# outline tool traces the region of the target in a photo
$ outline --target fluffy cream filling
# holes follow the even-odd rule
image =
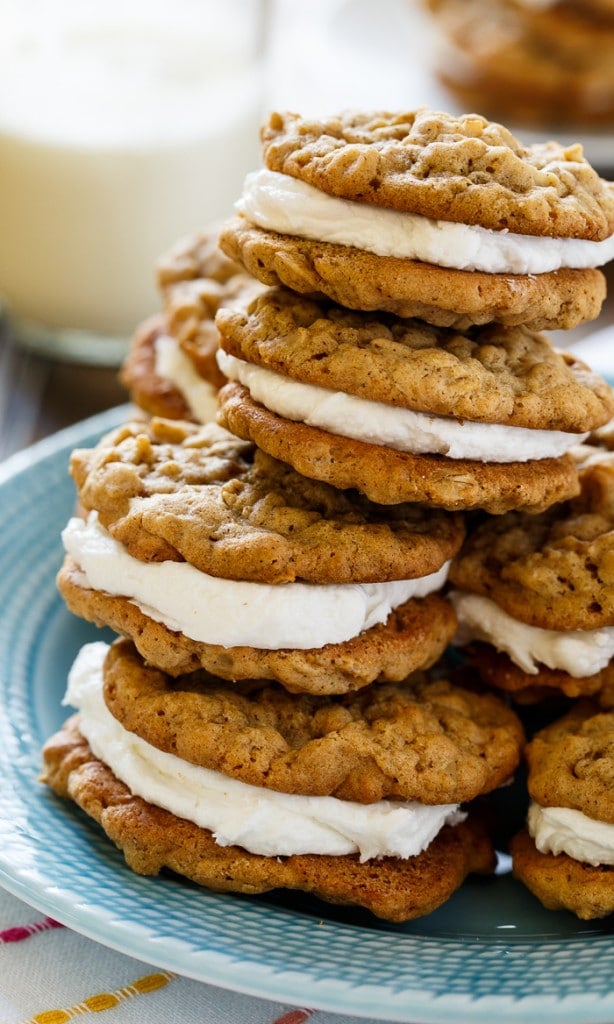
[[[614,825],[593,819],[574,809],[559,807],[543,807],[532,801],[529,807],[527,817],[527,828],[538,850],[543,853],[559,854],[564,853],[578,861],[595,866],[602,865],[614,865]]]
[[[614,627],[606,627],[596,630],[580,630],[564,632],[540,628],[523,623],[509,615],[489,598],[456,590],[449,593],[448,597],[455,609],[458,619],[458,630],[454,642],[457,646],[463,646],[474,640],[484,641],[509,655],[512,661],[528,674],[537,675],[540,663],[551,669],[564,671],[575,678],[584,678],[597,673],[607,665],[614,655]]]
[[[212,832],[219,846],[238,845],[253,853],[269,856],[283,856],[306,853],[336,855],[359,853],[361,861],[386,856],[405,858],[417,855],[427,847],[445,824],[456,825],[467,817],[457,804],[428,806],[413,802],[385,800],[365,805],[329,797],[313,797],[281,793],[244,783],[214,771],[197,766],[156,748],[125,729],[107,709],[102,693],[102,667],[108,647],[103,642],[88,644],[80,651],[69,674],[67,692],[63,702],[79,710],[81,718],[80,727],[92,750],[134,794],[151,803]]]
[[[282,173],[262,169],[248,174],[236,209],[256,226],[283,234],[353,247],[379,255],[411,259],[460,270],[516,274],[538,274],[566,267],[584,268],[601,266],[614,258],[614,234],[602,241],[522,235],[425,217],[331,196],[304,182]]]
[[[239,382],[248,388],[252,397],[272,412],[291,420],[302,422],[340,436],[416,454],[442,454],[449,458],[501,463],[558,457],[585,439],[589,435],[514,427],[465,420],[461,423],[453,419],[397,407],[293,380],[269,369],[246,362],[220,350],[216,356],[221,370],[229,379]]]
[[[436,572],[420,578],[380,583],[350,584],[327,584],[293,583],[273,585],[213,577],[184,562],[167,561],[147,563],[135,558],[104,529],[93,511],[86,522],[76,516],[70,520],[62,534],[65,549],[79,566],[83,586],[130,599],[147,616],[196,641],[230,647],[245,645],[270,650],[286,648],[309,649],[346,641],[377,624],[385,622],[393,609],[413,597],[423,597],[442,588],[447,578],[449,561]]]
[[[202,423],[215,421],[217,406],[217,389],[199,375],[193,363],[180,347],[175,338],[167,335],[158,335],[155,344],[155,371],[157,375],[173,384],[183,397],[193,417]]]

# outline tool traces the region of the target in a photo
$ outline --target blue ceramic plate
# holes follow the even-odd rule
[[[468,881],[443,908],[420,921],[401,926],[388,925],[365,914],[282,893],[258,898],[213,894],[174,877],[146,878],[134,875],[97,827],[72,805],[59,800],[37,780],[42,742],[58,727],[68,711],[60,706],[68,669],[80,645],[102,634],[68,613],[55,590],[54,578],[62,558],[59,533],[73,509],[74,491],[67,470],[70,449],[88,445],[127,414],[125,408],[106,413],[59,434],[0,465],[0,884],[38,909],[103,944],[150,963],[219,986],[279,1001],[342,1013],[408,1022],[566,1022],[598,1024],[614,1020],[614,922],[583,924],[567,913],[548,913],[502,869],[498,877]],[[512,791],[502,793],[501,815],[512,828],[519,813]]]

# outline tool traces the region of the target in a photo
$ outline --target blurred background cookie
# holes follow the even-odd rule
[[[424,0],[424,5],[432,17],[439,33],[440,51],[435,62],[436,71],[441,81],[463,107],[479,110],[491,117],[514,124],[546,129],[611,130],[614,126],[614,7],[608,2],[592,3],[581,0],[551,0],[545,3],[528,0]]]

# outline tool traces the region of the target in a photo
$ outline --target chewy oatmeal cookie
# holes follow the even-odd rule
[[[213,320],[221,305],[234,302],[238,297],[257,293],[262,287],[219,250],[215,234],[196,234],[182,240],[160,259],[157,268],[157,281],[163,302],[163,313],[149,319],[138,327],[120,371],[120,379],[134,402],[150,414],[206,422],[214,419],[217,391],[226,381],[216,362],[218,333]]]
[[[136,559],[157,563],[170,560],[186,563],[205,573],[227,579],[274,584],[308,581],[315,584],[384,582],[435,574],[458,550],[465,534],[462,518],[408,504],[390,509],[303,477],[215,424],[200,425],[156,419],[148,423],[127,423],[106,435],[94,448],[73,450],[69,464],[82,509],[96,512],[101,526]]]
[[[240,215],[221,229],[220,246],[266,285],[283,284],[310,297],[326,296],[350,308],[392,312],[403,317],[416,316],[438,325],[460,328],[495,321],[509,326],[523,324],[535,329],[573,326],[596,317],[605,296],[604,278],[597,269],[614,254],[614,190],[585,160],[580,146],[565,148],[555,143],[525,148],[507,129],[473,113],[462,117],[422,109],[410,112],[350,113],[319,122],[291,113],[274,113],[262,130],[265,168],[249,176],[237,207]]]
[[[253,854],[238,846],[219,846],[211,832],[133,795],[92,752],[72,719],[46,744],[44,780],[59,796],[70,799],[98,823],[123,854],[129,867],[138,874],[155,875],[167,869],[216,892],[238,892],[251,895],[281,888],[302,890],[330,903],[361,906],[383,919],[402,921],[426,915],[447,900],[470,872],[491,873],[496,863],[493,848],[480,822],[471,818],[454,826],[445,826],[423,853],[406,860],[390,857],[360,862],[357,855],[338,856],[307,854],[278,857]]]
[[[249,624],[252,643],[232,641],[227,636],[222,643],[192,637],[190,626],[174,622],[169,614],[170,625],[152,617],[152,609],[145,604],[141,607],[131,598],[95,589],[88,585],[79,566],[68,556],[58,574],[58,587],[69,609],[75,614],[101,627],[108,626],[121,635],[131,638],[143,658],[174,677],[201,669],[228,680],[261,679],[279,681],[290,693],[343,694],[376,683],[401,681],[413,672],[428,668],[437,662],[454,636],[457,621],[450,604],[437,594],[407,600],[390,611],[385,621],[362,629],[358,634],[342,641],[321,643],[316,628],[311,647],[282,646],[264,647],[270,636],[258,619]]]
[[[344,692],[375,681],[397,680],[437,659],[456,628],[450,606],[436,594],[444,585],[450,560],[462,542],[464,528],[461,518],[414,505],[382,508],[361,497],[307,479],[219,427],[153,419],[147,424],[128,424],[111,433],[94,448],[75,450],[70,464],[85,519],[72,518],[63,534],[68,558],[57,582],[72,611],[133,638],[144,658],[175,675],[202,666],[224,678],[277,678],[289,688],[311,692]]]
[[[436,325],[464,330],[472,326],[494,322],[508,326],[523,325],[532,330],[568,329],[597,318],[605,297],[606,289],[604,275],[596,268],[579,269],[563,268],[539,274],[501,273],[456,270],[422,260],[377,254],[346,245],[292,236],[259,227],[244,217],[237,216],[226,224],[219,235],[222,248],[265,285],[283,285],[306,297],[329,298],[350,309],[388,312],[404,318],[416,317]]]
[[[537,733],[527,748],[528,785],[531,802],[527,818],[527,828],[514,837],[511,844],[514,874],[533,892],[548,909],[568,909],[583,919],[599,918],[614,912],[614,713],[600,711],[587,701],[580,701],[567,715]]]
[[[98,822],[123,851],[133,870],[154,874],[166,866],[212,889],[258,893],[276,887],[304,889],[332,902],[355,903],[393,921],[428,913],[452,894],[470,870],[492,871],[493,851],[480,824],[460,808],[460,797],[492,788],[517,766],[523,737],[519,721],[495,698],[472,695],[442,682],[339,700],[290,697],[272,685],[246,687],[240,694],[209,677],[168,680],[144,666],[130,645],[119,641],[110,651],[104,643],[84,647],[69,674],[67,701],[79,711],[45,746],[43,780],[59,794],[73,799]],[[138,735],[115,717],[119,709],[138,729]],[[138,690],[141,714],[127,707]],[[423,789],[426,797],[419,801],[403,796]],[[169,718],[163,741],[156,725]],[[252,761],[244,772],[233,762]]]
[[[416,502],[453,511],[481,509],[497,515],[516,507],[537,512],[577,492],[577,472],[571,456],[509,463],[485,463],[463,459],[450,460],[440,455],[416,455],[345,437],[276,415],[252,399],[247,388],[236,384],[228,384],[220,391],[218,421],[227,428],[305,475],[343,489],[357,489],[372,501],[387,505],[409,502]]]
[[[561,690],[566,696],[597,695],[611,689],[613,681],[614,631],[614,466],[596,463],[580,471],[581,495],[532,518],[517,512],[483,522],[470,535],[450,569],[450,579],[454,589],[449,596],[456,609],[460,626],[455,643],[470,643],[469,655],[487,681],[516,695],[533,688]]]
[[[240,308],[220,310],[215,320],[220,332],[219,362],[225,374],[241,386],[227,386],[220,395],[220,421],[227,427],[305,474],[340,487],[356,487],[377,502],[422,501],[452,509],[481,507],[495,513],[522,506],[537,510],[576,492],[575,468],[566,453],[588,431],[606,422],[614,408],[613,390],[582,363],[552,349],[545,337],[520,327],[484,326],[463,333],[416,320],[349,310],[332,303],[309,300],[284,288],[270,289]]]
[[[232,685],[201,671],[174,678],[146,664],[131,644],[124,640],[110,646],[103,665],[103,692],[106,706],[122,727],[157,748],[199,766],[266,789],[310,796],[331,796],[364,804],[391,798],[435,804],[467,802],[507,782],[518,765],[524,734],[517,718],[494,694],[469,692],[442,680],[430,681],[419,678],[400,685],[383,685],[340,697],[290,694],[271,682]]]

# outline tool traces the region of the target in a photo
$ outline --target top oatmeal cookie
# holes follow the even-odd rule
[[[455,116],[422,108],[411,112],[349,112],[324,120],[312,120],[291,112],[274,112],[261,131],[264,161],[269,169],[298,178],[330,195],[443,220],[530,235],[602,240],[614,232],[614,184],[603,180],[585,158],[580,144],[565,147],[555,141],[525,146],[503,126],[476,114]]]

